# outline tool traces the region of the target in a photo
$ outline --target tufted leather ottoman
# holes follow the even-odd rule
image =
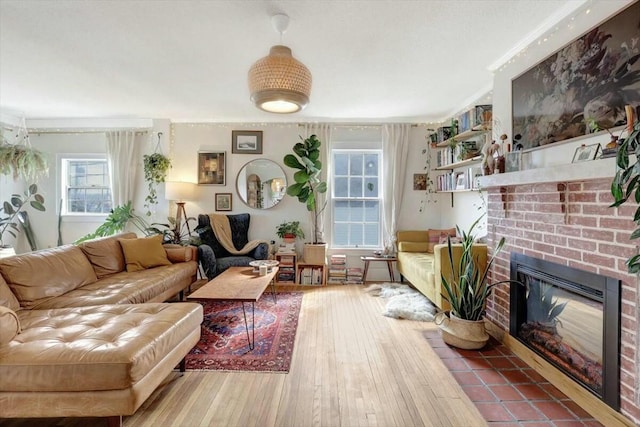
[[[132,305],[110,305],[42,310],[20,310],[18,314],[23,332],[7,345],[0,348],[0,406],[5,417],[109,416],[133,414],[136,410],[198,341],[203,314],[202,305],[191,303],[148,303]]]

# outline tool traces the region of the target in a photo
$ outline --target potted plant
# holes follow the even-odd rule
[[[0,210],[4,216],[0,216],[0,248],[2,254],[5,256],[16,254],[13,248],[6,245],[5,238],[10,235],[16,238],[19,232],[17,221],[26,223],[25,217],[21,217],[21,214],[27,213],[23,210],[29,206],[39,211],[45,211],[44,198],[38,191],[36,184],[32,184],[24,193],[24,195],[16,194],[12,195],[9,201],[4,201]]]
[[[168,171],[171,166],[171,162],[169,158],[160,153],[156,152],[152,154],[143,156],[145,181],[148,183],[148,193],[144,205],[147,210],[147,216],[151,216],[151,205],[157,205],[157,185],[165,181]]]
[[[500,284],[512,282],[510,280],[502,281],[492,284],[488,284],[488,274],[497,255],[501,250],[505,242],[504,237],[500,240],[486,266],[482,269],[477,265],[477,261],[472,252],[474,243],[476,239],[473,231],[482,217],[481,215],[471,226],[468,232],[462,232],[456,227],[461,238],[461,252],[459,261],[455,262],[451,238],[448,238],[448,255],[451,266],[451,270],[449,279],[442,274],[442,285],[445,291],[442,296],[451,306],[450,312],[440,312],[436,317],[436,322],[440,327],[443,339],[447,344],[464,349],[478,349],[483,347],[490,338],[486,332],[483,318],[486,307],[486,303],[493,289]]]
[[[288,222],[284,222],[276,227],[276,235],[285,241],[290,243],[294,242],[296,238],[304,238],[305,236],[299,221],[292,221]]]
[[[9,142],[6,138],[3,132],[0,145],[0,175],[11,175],[14,180],[20,178],[27,182],[36,182],[39,178],[48,175],[48,165],[46,155],[38,150],[32,148],[26,130],[19,130],[17,137],[18,142],[14,144]]]
[[[126,226],[130,223],[145,235],[153,234],[149,232],[150,227],[144,218],[135,213],[134,212],[131,200],[124,205],[114,207],[103,223],[93,232],[77,240],[75,243],[80,243],[84,241],[115,234],[124,230]]]
[[[284,158],[284,164],[297,170],[294,175],[295,183],[287,188],[287,195],[298,198],[299,202],[304,203],[312,218],[312,227],[313,241],[311,245],[304,244],[304,260],[309,263],[316,264],[325,264],[326,243],[322,242],[322,231],[318,226],[319,219],[326,206],[326,201],[320,203],[319,194],[327,192],[327,183],[321,179],[322,164],[319,159],[321,142],[315,134],[305,139],[294,145],[293,150],[294,154],[287,154]]]
[[[191,245],[198,246],[200,243],[200,239],[197,235],[193,235],[191,229],[188,224],[191,221],[196,222],[196,218],[192,217],[188,217],[182,224],[178,225],[175,217],[167,217],[167,223],[152,223],[150,227],[146,229],[146,232],[150,234],[161,234],[163,237],[163,244],[177,244],[183,246],[187,246]]]

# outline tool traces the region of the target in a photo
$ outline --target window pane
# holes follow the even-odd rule
[[[349,193],[349,197],[362,197],[363,195],[363,179],[361,178],[350,178],[349,182],[350,184]]]
[[[335,203],[334,216],[334,220],[337,221],[348,221],[349,219],[349,202],[347,201],[336,201]]]
[[[362,246],[364,242],[363,241],[363,225],[361,224],[350,224],[349,228],[350,236],[350,245],[355,245]]]
[[[348,178],[335,178],[335,184],[334,189],[336,198],[337,197],[347,197],[348,195]]]
[[[349,201],[350,213],[350,222],[360,222],[364,221],[364,202],[360,201]]]
[[[364,220],[367,222],[379,222],[379,214],[380,210],[378,201],[365,201],[364,204],[365,216]]]
[[[66,164],[67,175],[63,179],[62,185],[66,192],[66,211],[69,213],[108,213],[112,209],[107,160],[101,159],[82,160],[70,159],[63,159]]]
[[[346,246],[349,244],[348,231],[348,224],[342,223],[335,223],[334,226],[334,244],[341,246]]]
[[[376,222],[376,224],[365,224],[364,228],[365,230],[364,240],[364,244],[368,246],[379,246],[379,226]]]
[[[378,154],[366,154],[365,157],[365,175],[368,176],[377,176],[378,174]]]
[[[350,175],[363,175],[363,162],[364,156],[361,154],[351,154],[350,157],[350,172],[349,170]]]
[[[337,153],[334,157],[334,165],[335,175],[348,175],[348,154]]]
[[[364,196],[367,197],[378,197],[378,179],[377,177],[375,178],[365,178],[365,189]]]

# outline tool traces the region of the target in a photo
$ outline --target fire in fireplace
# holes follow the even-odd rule
[[[619,411],[620,286],[621,282],[615,279],[516,253],[511,253],[510,279],[518,281],[525,286],[511,286],[510,303],[510,334],[560,370],[586,388],[614,409]]]

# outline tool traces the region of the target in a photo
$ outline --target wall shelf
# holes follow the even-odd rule
[[[475,164],[481,162],[482,158],[482,156],[475,156],[473,158],[453,163],[447,165],[441,166],[434,168],[434,170],[452,170],[457,168],[461,168],[466,166]]]
[[[616,157],[576,163],[556,165],[543,168],[483,176],[479,178],[479,183],[481,188],[522,185],[543,183],[566,182],[594,180],[604,178],[613,178],[616,172]]]
[[[473,192],[479,190],[477,189],[462,189],[460,190],[454,190],[440,191],[436,191],[436,193],[456,193]]]
[[[448,139],[437,144],[437,147],[443,148],[446,147],[455,141],[458,142],[467,140],[491,131],[491,127],[485,127],[481,125],[474,128],[474,129],[462,132]]]

